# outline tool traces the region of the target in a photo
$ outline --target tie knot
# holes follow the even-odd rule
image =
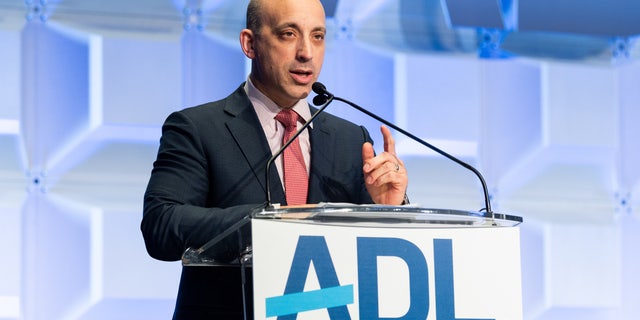
[[[276,115],[275,119],[284,125],[289,130],[297,128],[297,124],[299,117],[299,115],[294,111],[290,109],[283,109]]]

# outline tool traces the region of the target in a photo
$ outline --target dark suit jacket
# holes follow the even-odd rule
[[[156,259],[171,261],[179,260],[187,247],[199,247],[258,207],[265,204],[265,167],[271,153],[266,137],[248,97],[241,86],[225,99],[172,113],[163,126],[158,154],[144,198],[144,213],[141,227],[148,253]],[[362,143],[371,140],[366,129],[324,112],[316,118],[310,131],[311,157],[308,203],[331,202],[372,203],[364,184],[362,169]],[[228,319],[242,315],[242,295],[238,268],[214,267],[183,267],[176,308],[175,317],[188,319],[217,317]],[[276,168],[272,166],[270,176],[272,202],[286,204],[284,193]],[[237,242],[226,242],[212,253],[219,260],[225,261],[236,257],[241,248]],[[250,243],[250,230],[243,232],[245,243]]]

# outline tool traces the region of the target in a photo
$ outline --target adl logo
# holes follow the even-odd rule
[[[324,236],[300,236],[298,242],[283,295],[266,299],[266,317],[277,316],[277,320],[293,320],[301,312],[326,308],[331,319],[351,319],[347,306],[354,303],[354,284],[340,285]],[[398,319],[426,319],[430,312],[429,293],[428,266],[422,251],[413,243],[403,239],[394,238],[358,237],[357,244],[359,314],[361,319],[393,319],[391,318],[380,318],[378,302],[378,282],[377,257],[384,256],[398,257],[406,262],[409,272],[410,290],[410,305],[407,313]],[[452,239],[434,239],[435,304],[436,320],[464,320],[455,318],[453,274]],[[321,289],[303,292],[311,262],[313,263]],[[463,319],[467,320],[494,320],[492,319]]]

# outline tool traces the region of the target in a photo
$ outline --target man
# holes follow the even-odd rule
[[[141,227],[149,254],[156,259],[171,261],[178,260],[187,247],[199,247],[265,202],[265,168],[267,160],[281,146],[285,127],[274,119],[283,110],[292,110],[306,122],[313,111],[305,100],[318,77],[324,59],[326,27],[324,10],[319,0],[251,0],[247,10],[247,28],[240,32],[240,44],[245,55],[253,61],[249,80],[225,99],[176,112],[169,116],[164,124],[159,151],[145,195],[144,214]],[[330,202],[373,203],[398,205],[403,203],[408,179],[403,163],[395,156],[394,141],[387,127],[382,128],[385,152],[375,156],[368,132],[363,128],[325,113],[320,115],[298,139],[306,172],[304,188],[308,188],[303,201],[307,203]],[[243,315],[243,299],[239,269],[231,267],[183,267],[174,319],[241,319]],[[287,199],[294,189],[286,190],[282,159],[270,171],[273,203],[290,204]],[[237,256],[239,248],[231,244],[215,251],[218,260],[230,260]],[[250,232],[243,235],[250,240]]]

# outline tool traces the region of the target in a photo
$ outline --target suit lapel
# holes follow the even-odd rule
[[[331,129],[327,127],[326,119],[323,115],[319,115],[314,122],[314,126],[310,133],[311,149],[311,167],[312,173],[310,176],[308,202],[311,203],[317,203],[323,201],[325,201],[321,186],[322,182],[318,180],[319,177],[317,173],[328,173],[332,172],[332,166],[334,162],[333,156],[335,156],[335,152],[331,149],[334,142],[332,131]]]
[[[250,101],[244,92],[243,85],[227,99],[228,103],[225,106],[225,112],[233,117],[225,123],[227,128],[252,169],[254,175],[266,193],[266,179],[265,175],[266,163],[271,156],[271,152],[263,130],[257,117]],[[271,198],[272,202],[284,203],[284,191],[274,164],[269,171]]]

